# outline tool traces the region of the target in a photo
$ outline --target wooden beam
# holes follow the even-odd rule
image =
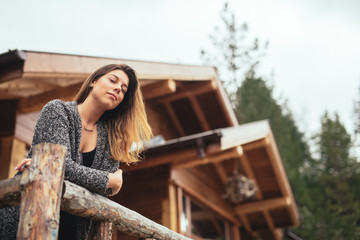
[[[61,87],[51,91],[43,93],[38,95],[25,98],[22,98],[19,102],[18,108],[19,112],[24,113],[25,113],[41,109],[45,104],[51,100],[59,98],[64,100],[68,100],[73,99],[80,88],[82,84],[78,84],[66,87]]]
[[[176,187],[177,193],[177,220],[179,224],[178,227],[178,232],[182,234],[186,232],[186,229],[184,229],[183,223],[181,219],[182,219],[182,215],[184,211],[183,206],[183,192],[181,187],[177,186],[172,182]]]
[[[275,229],[271,232],[273,232],[274,239],[277,240],[283,240],[283,231],[280,229]]]
[[[203,131],[207,131],[211,130],[211,129],[205,116],[200,105],[199,104],[195,96],[190,94],[188,94],[188,97],[190,101],[192,107],[198,119]]]
[[[219,224],[217,220],[213,215],[212,217],[211,215],[210,220],[212,223],[216,231],[220,236],[222,235],[229,236],[229,232],[227,231],[228,229],[228,223],[226,220],[225,225],[225,235],[224,232]]]
[[[43,94],[46,92],[56,90],[56,89],[75,85],[80,84],[84,81],[85,77],[80,78],[78,77],[67,77],[63,76],[64,74],[59,75],[64,77],[57,77],[58,75],[54,74],[43,76],[32,75],[28,76],[24,73],[25,76],[0,84],[0,99],[19,98],[25,98],[36,95]]]
[[[255,212],[264,211],[276,208],[282,208],[280,207],[288,208],[292,203],[291,199],[288,197],[278,197],[280,198],[276,198],[258,201],[254,202],[244,203],[237,205],[234,209],[235,212],[239,215],[243,215],[249,213]]]
[[[266,136],[265,138],[249,143],[242,145],[242,146],[245,152],[246,151],[252,150],[254,149],[264,147],[268,144],[269,139]]]
[[[98,239],[105,240],[112,240],[113,225],[112,222],[104,221],[93,221],[91,225],[91,226],[87,240],[100,240]]]
[[[227,184],[228,177],[226,172],[223,166],[220,162],[216,162],[215,164],[214,162],[214,167],[216,171],[224,186]],[[235,161],[237,161],[236,159]]]
[[[43,72],[39,71],[41,70],[40,68],[38,72],[24,72],[22,76],[22,78],[27,79],[57,79],[75,79],[78,81],[82,83],[91,73],[80,73],[60,72]]]
[[[174,162],[180,162],[186,160],[197,158],[197,153],[196,149],[184,149],[184,150],[173,152],[167,154],[163,154],[149,158],[145,157],[145,159],[141,162],[135,165],[125,166],[123,166],[124,170],[128,171],[132,171],[153,167],[160,165],[167,164]]]
[[[127,64],[136,70],[139,78],[150,79],[167,79],[171,77],[175,79],[201,80],[216,76],[216,71],[214,67],[210,66],[202,66],[188,65],[174,64],[155,62],[120,59],[73,55],[40,52],[26,51],[26,60],[24,68],[24,73],[66,73],[91,74],[94,70],[107,64],[113,63],[118,64],[123,63]],[[170,72],[172,76],[168,76]]]
[[[218,75],[216,75],[214,81],[216,81],[218,85],[217,89],[218,89],[215,93],[217,97],[218,101],[221,105],[223,110],[224,110],[224,116],[229,126],[234,126],[239,125],[237,118],[234,111],[233,112],[233,107],[229,99],[227,94],[224,89],[222,85]]]
[[[178,221],[177,208],[177,204],[181,204],[179,203],[177,203],[177,190],[175,185],[173,184],[169,184],[169,206],[170,224],[169,228],[174,231],[178,232]]]
[[[241,235],[239,231],[239,226],[233,225],[232,224],[231,228],[233,235],[232,233],[233,237],[233,240],[241,240]]]
[[[142,93],[145,100],[153,99],[159,97],[168,95],[176,92],[176,84],[174,80],[172,79],[168,79],[166,80],[160,80],[150,84],[144,85],[146,86],[141,87]]]
[[[182,127],[181,123],[180,122],[176,116],[175,112],[174,111],[169,103],[165,103],[165,108],[168,113],[178,132],[180,136],[184,136],[186,135],[183,128]]]
[[[241,156],[240,157],[240,163],[242,166],[244,170],[247,177],[255,181],[256,181],[256,178],[251,166],[248,158],[245,151],[245,153]],[[259,200],[263,199],[263,196],[260,188],[258,186],[258,191],[256,193],[256,198]]]
[[[188,225],[186,233],[190,235],[192,234],[192,225],[193,221],[192,223],[191,207],[191,201],[189,196],[185,195],[185,199],[186,205],[185,203],[186,208],[185,210],[186,214],[187,222],[188,220]]]
[[[161,219],[162,225],[163,225],[174,231],[178,231],[177,220],[177,203],[176,188],[171,182],[168,186],[168,197],[169,198],[162,200],[162,215]]]
[[[275,228],[275,226],[273,220],[270,215],[268,211],[269,210],[263,210],[262,212],[264,216],[266,221],[269,228],[269,229],[274,230]]]
[[[250,232],[248,233],[252,234],[252,231],[251,226],[245,214],[241,214],[240,217],[242,224],[245,228],[247,232]]]
[[[194,87],[190,88],[185,91],[178,92],[175,94],[168,96],[163,97],[158,99],[156,102],[159,104],[165,104],[174,101],[184,98],[186,98],[190,95],[195,96],[204,93],[214,91],[217,89],[217,82],[213,80],[212,81],[208,81],[204,82],[198,84],[198,87]]]
[[[189,173],[185,174],[185,175],[177,170],[171,172],[171,180],[178,186],[184,190],[187,194],[191,196],[195,199],[200,202],[205,206],[211,209],[216,213],[235,224],[240,225],[240,223],[233,211],[233,209],[227,201],[223,199],[219,193],[215,192],[209,187],[205,183],[197,182],[193,178]],[[179,171],[184,171],[183,169]],[[206,192],[206,194],[203,193]]]
[[[243,153],[241,147],[236,147],[218,153],[215,155],[208,156],[207,154],[205,158],[200,158],[198,157],[181,162],[174,162],[172,165],[172,169],[176,169],[189,168],[212,163],[216,163],[221,162],[225,160],[235,158],[239,158],[242,154]]]
[[[274,171],[275,176],[279,186],[281,193],[288,198],[292,204],[290,205],[289,214],[290,212],[290,217],[294,226],[297,226],[299,223],[299,217],[295,202],[289,182],[279,153],[276,144],[275,140],[271,132],[267,138],[266,150],[269,156],[270,161]]]
[[[57,85],[55,80],[52,81],[47,79],[29,79],[19,78],[21,79],[16,79],[0,85],[0,90],[4,90],[11,91],[13,90],[18,91],[36,89],[40,89],[40,88],[44,91],[46,91],[54,88],[59,86],[59,85],[58,83]]]
[[[166,152],[164,151],[160,154],[153,156],[147,156],[145,151],[145,159],[141,162],[135,165],[126,166],[126,165],[123,166],[124,170],[129,171],[133,171],[157,166],[159,165],[175,163],[188,162],[195,159],[198,159],[198,153],[196,148],[188,148],[184,149],[180,149],[176,151]],[[222,151],[218,144],[210,144],[206,149],[205,156],[214,156],[218,154]],[[237,156],[241,150],[238,147],[234,153]],[[229,151],[232,152],[231,148]]]

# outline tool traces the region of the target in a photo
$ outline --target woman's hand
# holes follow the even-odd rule
[[[109,173],[109,181],[108,188],[111,188],[112,192],[109,196],[113,196],[117,194],[120,190],[122,186],[123,182],[122,172],[121,168],[114,173]]]
[[[22,160],[15,168],[15,170],[17,170],[21,172],[22,172],[27,168],[29,167],[32,160],[31,158],[26,158]]]

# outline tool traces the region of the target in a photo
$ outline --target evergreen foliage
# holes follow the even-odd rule
[[[331,118],[326,112],[321,119],[321,129],[317,136],[316,135],[319,154],[319,158],[312,166],[316,171],[317,176],[312,178],[307,179],[307,184],[312,196],[317,196],[313,199],[313,203],[307,205],[306,223],[301,225],[298,229],[304,239],[360,239],[360,191],[358,187],[360,183],[360,179],[359,175],[360,171],[359,164],[349,153],[352,145],[352,140],[350,135],[340,121],[338,114]]]
[[[241,124],[259,120],[268,119],[294,195],[301,218],[299,226],[292,231],[304,239],[360,239],[360,172],[359,162],[350,154],[353,142],[337,114],[332,118],[326,112],[321,119],[321,130],[316,136],[316,142],[318,151],[314,158],[310,152],[309,146],[303,134],[299,129],[286,103],[282,103],[274,97],[273,86],[269,86],[264,79],[256,77],[255,68],[258,64],[259,60],[267,46],[259,49],[259,42],[256,38],[250,45],[245,43],[246,36],[248,31],[247,24],[238,25],[234,14],[226,3],[221,13],[223,28],[215,28],[215,34],[210,36],[216,51],[211,55],[209,51],[202,50],[201,54],[206,62],[218,67],[220,77],[223,81],[234,107],[236,115]],[[360,116],[360,101],[358,101],[354,111]],[[357,118],[357,129],[360,133],[360,117]]]
[[[305,183],[300,172],[305,170],[305,166],[312,162],[311,156],[309,150],[302,133],[298,129],[290,111],[287,108],[285,104],[281,105],[273,96],[273,88],[267,85],[263,79],[254,77],[247,77],[239,88],[236,94],[235,112],[240,122],[243,123],[251,122],[266,119],[268,119],[284,165],[291,186],[293,190],[296,201],[300,203],[306,201],[311,201],[306,188]]]

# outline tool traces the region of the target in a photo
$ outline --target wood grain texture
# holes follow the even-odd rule
[[[25,170],[21,178],[20,184],[23,190],[21,192],[22,198],[21,202],[20,219],[18,228],[17,239],[32,239],[36,240],[47,239],[57,239],[58,233],[60,207],[64,173],[65,158],[66,148],[60,145],[43,143],[35,146],[33,150],[33,158],[29,170]]]

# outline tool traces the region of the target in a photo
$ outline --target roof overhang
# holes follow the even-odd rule
[[[258,187],[258,191],[254,200],[234,205],[228,203],[221,199],[225,192],[218,192],[218,206],[214,204],[206,197],[193,192],[186,183],[179,179],[179,185],[223,216],[234,221],[233,212],[247,231],[255,236],[262,231],[269,231],[276,237],[279,233],[279,228],[299,225],[299,218],[295,201],[279,154],[268,121],[264,120],[232,127],[218,129],[171,140],[159,145],[150,147],[145,150],[145,158],[143,162],[137,165],[126,168],[127,172],[166,164],[170,165],[174,175],[173,181],[177,182],[176,173],[185,169],[196,168],[204,172],[207,177],[219,179],[222,186],[226,185],[228,177],[232,176],[235,169],[247,177],[256,181]]]
[[[216,70],[213,66],[202,66],[143,61],[64,54],[41,52],[13,50],[0,55],[0,101],[17,100],[17,126],[30,125],[23,122],[29,119],[37,119],[38,111],[49,101],[53,99],[72,100],[86,77],[99,67],[111,63],[125,63],[136,69],[144,98],[146,103],[153,104],[162,108],[174,126],[178,137],[185,136],[213,129],[237,125],[237,120],[230,103],[218,78]],[[22,137],[21,131],[16,137],[29,143],[30,136]]]

